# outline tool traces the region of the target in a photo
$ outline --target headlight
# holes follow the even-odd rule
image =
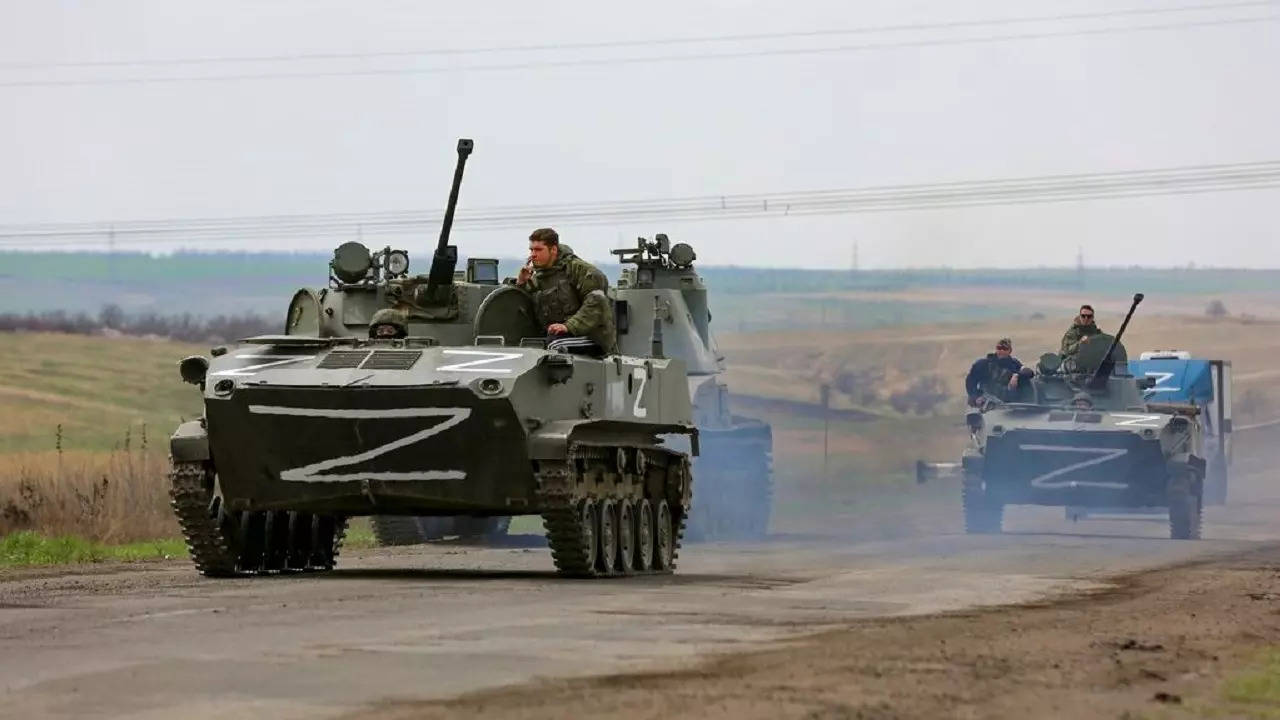
[[[409,265],[409,261],[406,251],[397,250],[392,252],[387,256],[386,265],[388,273],[393,276],[403,275],[407,272]]]

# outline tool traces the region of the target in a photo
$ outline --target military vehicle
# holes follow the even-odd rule
[[[725,366],[712,329],[707,289],[693,266],[697,253],[686,243],[672,244],[667,235],[658,233],[652,241],[638,237],[636,246],[612,251],[624,267],[615,288],[609,292],[614,305],[622,354],[641,355],[648,352],[649,335],[629,332],[632,315],[662,318],[664,354],[684,360],[689,380],[689,389],[701,450],[693,465],[698,484],[686,533],[690,540],[744,539],[762,538],[767,532],[772,502],[772,439],[770,426],[759,420],[732,414],[724,376]],[[411,544],[454,537],[493,542],[508,528],[509,518],[374,516],[372,527],[383,545]],[[688,449],[680,438],[670,438],[671,448]]]
[[[1155,385],[1151,378],[1135,378],[1128,370],[1122,337],[1143,295],[1137,294],[1116,336],[1095,335],[1066,363],[1053,352],[1040,357],[1035,377],[1004,397],[988,396],[981,409],[970,412],[967,419],[971,441],[960,462],[965,529],[970,533],[1000,533],[1005,504],[1026,504],[1072,507],[1167,508],[1172,539],[1199,539],[1201,533],[1202,487],[1206,467],[1198,408],[1191,405],[1145,402],[1142,393]]]
[[[760,538],[767,533],[772,503],[772,438],[770,426],[760,420],[732,414],[726,381],[724,358],[715,341],[706,287],[693,266],[697,253],[686,243],[671,244],[666,234],[656,234],[652,242],[640,237],[636,248],[614,250],[624,267],[613,295],[620,327],[619,337],[624,355],[643,351],[644,336],[634,337],[621,330],[630,316],[659,317],[663,323],[663,335],[666,354],[684,360],[701,453],[693,463],[698,481],[687,532],[692,540]],[[673,439],[673,447],[681,447],[678,439]]]
[[[181,425],[170,439],[173,506],[197,569],[208,577],[329,569],[335,565],[348,517],[361,515],[501,517],[541,514],[556,567],[562,574],[588,577],[672,571],[693,493],[691,459],[699,450],[683,361],[664,355],[661,321],[631,323],[627,354],[571,354],[549,350],[545,330],[537,326],[529,293],[497,283],[497,261],[471,260],[460,282],[455,277],[458,249],[448,241],[471,140],[462,140],[441,232],[428,275],[410,276],[407,252],[387,249],[375,254],[356,242],[336,249],[327,289],[298,291],[289,307],[285,335],[255,337],[180,362],[180,375],[203,392],[204,416]],[[668,445],[671,437],[688,437],[688,454]]]

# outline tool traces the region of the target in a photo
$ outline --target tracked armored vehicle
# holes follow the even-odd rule
[[[697,254],[687,243],[671,244],[667,236],[659,233],[651,243],[641,237],[635,249],[614,250],[624,267],[613,296],[617,309],[623,353],[641,353],[646,338],[622,331],[630,316],[657,317],[662,321],[665,353],[685,361],[701,452],[693,464],[698,481],[687,532],[692,540],[755,539],[767,534],[772,504],[772,436],[770,426],[760,420],[732,414],[728,388],[724,379],[725,362],[715,340],[706,287],[693,266]]]
[[[1101,334],[1092,338],[1068,364],[1052,352],[1041,357],[1037,375],[1009,396],[989,397],[982,410],[968,414],[971,443],[962,456],[962,500],[967,533],[1000,533],[1005,504],[1026,504],[1073,507],[1167,508],[1172,539],[1199,539],[1201,532],[1202,490],[1206,467],[1198,407],[1143,401],[1143,391],[1151,388],[1155,381],[1130,375],[1121,338],[1143,295],[1137,295],[1116,336]]]
[[[689,516],[687,535],[691,540],[758,539],[767,533],[772,504],[772,438],[770,426],[759,420],[731,413],[723,356],[718,349],[712,328],[707,289],[693,265],[697,255],[687,243],[672,244],[666,234],[657,234],[652,241],[639,237],[636,247],[613,250],[624,270],[610,296],[614,304],[619,344],[624,355],[642,355],[650,350],[649,326],[641,323],[633,333],[634,317],[660,319],[665,355],[684,361],[701,453],[693,463],[699,486]],[[507,529],[509,518],[374,516],[372,527],[383,545],[411,544],[454,537],[493,543]],[[670,446],[687,449],[688,443],[672,437]]]
[[[647,337],[646,345],[605,357],[549,351],[527,292],[497,284],[497,262],[472,260],[461,282],[454,281],[458,250],[447,242],[471,141],[463,140],[438,245],[428,275],[409,276],[407,252],[387,250],[375,254],[352,242],[336,250],[328,289],[298,292],[290,306],[285,335],[258,337],[181,361],[182,379],[201,387],[204,417],[181,425],[171,439],[173,506],[197,568],[205,575],[221,576],[329,569],[335,564],[348,517],[360,515],[481,518],[541,514],[555,564],[562,574],[586,577],[672,571],[693,492],[691,460],[699,450],[683,361],[664,355],[660,323],[634,315],[630,332]],[[673,447],[667,439],[687,436],[689,453]]]

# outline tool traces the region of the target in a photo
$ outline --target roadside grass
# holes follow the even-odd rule
[[[32,530],[47,536],[77,536],[93,542],[115,545],[178,535],[178,527],[169,505],[167,472],[168,462],[165,451],[154,447],[140,448],[126,443],[127,449],[110,452],[74,451],[0,454],[0,535]]]
[[[347,531],[342,544],[342,549],[367,549],[379,547],[378,541],[373,533],[368,517],[356,517],[350,519]]]
[[[1248,717],[1280,718],[1280,647],[1273,647],[1263,653],[1243,671],[1230,677],[1224,684],[1222,691],[1223,698],[1232,705],[1232,710],[1243,712]]]
[[[29,531],[20,531],[0,537],[0,567],[14,567],[112,562],[132,562],[187,557],[187,550],[184,542],[178,538],[159,539],[123,544],[108,544],[68,535],[50,537]]]

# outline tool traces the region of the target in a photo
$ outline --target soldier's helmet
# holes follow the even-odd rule
[[[404,313],[391,308],[383,308],[374,313],[369,325],[369,338],[403,338],[407,336],[407,319]]]

